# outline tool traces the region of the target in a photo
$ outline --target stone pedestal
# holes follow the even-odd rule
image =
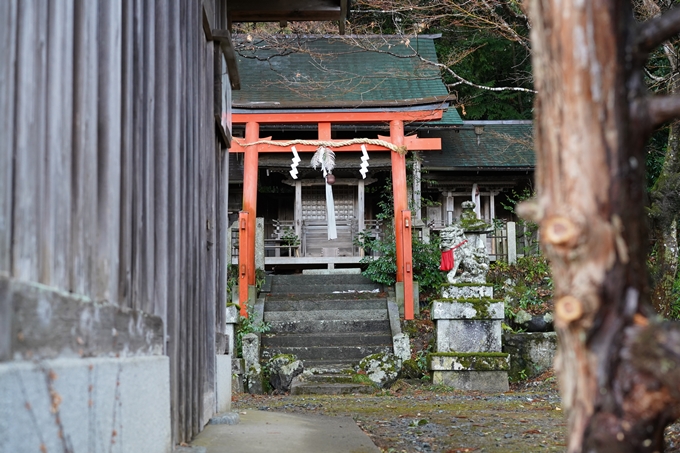
[[[485,237],[492,227],[476,217],[474,210],[475,204],[468,200],[461,204],[463,208],[460,224],[454,224],[441,230],[442,266],[448,266],[447,284],[442,289],[442,299],[433,302],[431,315],[436,324],[437,352],[429,355],[429,368],[432,373],[433,383],[447,385],[461,390],[494,391],[508,391],[509,355],[502,353],[502,322],[504,318],[504,302],[493,299],[493,288],[485,282],[489,266]]]
[[[508,390],[509,355],[502,353],[439,353],[430,355],[430,369],[433,375],[433,384],[440,384],[463,390],[498,392],[503,392]]]
[[[509,355],[502,353],[502,334],[501,323],[504,317],[504,302],[491,299],[492,288],[485,285],[459,285],[449,287],[442,292],[457,295],[486,295],[479,298],[469,298],[445,299],[433,301],[432,318],[436,323],[437,352],[430,355],[430,369],[432,373],[433,383],[445,385],[463,390],[490,391],[508,391]]]

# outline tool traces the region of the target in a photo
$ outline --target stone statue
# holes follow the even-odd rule
[[[486,276],[489,266],[488,256],[486,252],[485,234],[491,231],[491,226],[482,220],[476,218],[474,211],[475,203],[466,200],[463,204],[463,212],[460,223],[455,223],[441,230],[440,235],[441,239],[442,261],[441,270],[448,271],[447,278],[448,282],[453,284],[462,283],[471,283],[482,284],[486,283]],[[459,268],[462,272],[458,275]]]

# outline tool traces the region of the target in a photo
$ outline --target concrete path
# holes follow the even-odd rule
[[[191,445],[205,448],[207,453],[245,452],[252,453],[380,453],[380,450],[350,417],[309,416],[286,414],[266,411],[249,410],[240,413],[240,423],[236,425],[208,425],[194,440]]]

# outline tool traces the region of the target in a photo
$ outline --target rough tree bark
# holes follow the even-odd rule
[[[555,325],[561,344],[556,364],[569,426],[568,452],[660,452],[664,449],[663,429],[680,415],[680,327],[674,323],[657,324],[652,316],[647,285],[646,259],[648,234],[645,217],[644,143],[654,127],[680,115],[679,96],[649,97],[645,90],[642,68],[651,50],[680,31],[680,8],[638,26],[634,23],[629,0],[593,0],[564,2],[559,0],[529,0],[535,86],[538,92],[535,108],[535,139],[537,154],[537,201],[522,206],[520,212],[541,224],[542,245],[552,264],[555,286]]]

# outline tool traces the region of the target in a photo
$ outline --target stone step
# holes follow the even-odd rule
[[[282,333],[322,333],[339,332],[344,333],[353,332],[357,334],[372,332],[383,332],[390,331],[389,321],[386,315],[384,320],[323,320],[301,321],[297,322],[291,321],[271,321],[269,333],[273,334]]]
[[[359,362],[354,360],[346,361],[341,361],[335,358],[331,359],[319,360],[306,360],[304,364],[306,371],[310,371],[314,374],[342,374],[353,373]]]
[[[371,346],[392,345],[392,338],[389,330],[384,332],[370,333],[341,333],[307,334],[303,335],[293,334],[279,334],[275,335],[265,334],[262,337],[262,347],[301,347],[313,345],[316,346],[349,346],[360,345]]]
[[[387,304],[386,299],[347,300],[333,298],[329,299],[305,300],[301,301],[289,300],[272,300],[267,298],[265,302],[264,309],[265,313],[274,312],[292,311],[303,312],[318,310],[362,310],[370,309],[377,310],[379,309],[386,310]]]
[[[304,383],[317,383],[336,384],[340,383],[349,384],[355,383],[353,377],[354,373],[349,371],[345,373],[329,373],[307,374],[304,375]]]
[[[304,362],[308,360],[321,360],[330,357],[337,361],[345,361],[358,362],[363,358],[373,354],[385,352],[391,352],[392,348],[391,345],[371,346],[330,346],[320,347],[311,345],[302,347],[263,347],[261,354],[262,359],[267,360],[272,357],[279,354],[292,354]]]
[[[361,309],[353,310],[322,310],[300,311],[264,311],[264,322],[275,323],[292,322],[301,323],[305,322],[356,321],[360,320],[365,321],[381,321],[388,320],[388,313],[386,308],[370,310]]]
[[[289,274],[287,275],[280,274],[278,275],[273,275],[272,282],[273,285],[310,285],[341,284],[345,285],[368,284],[378,287],[381,286],[360,274],[340,274],[318,275]]]
[[[290,395],[338,395],[361,394],[371,394],[376,392],[377,388],[374,386],[369,384],[353,383],[331,383],[309,382],[302,383],[296,383],[291,386]]]
[[[297,294],[293,293],[289,294],[267,294],[266,297],[267,302],[311,301],[316,302],[327,300],[335,302],[354,301],[362,301],[385,300],[387,297],[387,293],[383,292],[348,292],[328,293],[320,292],[317,287],[317,293],[309,293]]]
[[[294,295],[307,294],[329,294],[335,292],[339,293],[362,294],[360,291],[382,291],[382,285],[375,283],[360,275],[352,274],[344,275],[341,274],[337,275],[279,275],[273,276],[269,294],[290,294]]]
[[[365,283],[351,284],[339,283],[319,282],[311,284],[301,283],[279,283],[273,282],[270,294],[328,294],[336,292],[349,294],[376,293],[381,291],[380,285],[373,283]]]

